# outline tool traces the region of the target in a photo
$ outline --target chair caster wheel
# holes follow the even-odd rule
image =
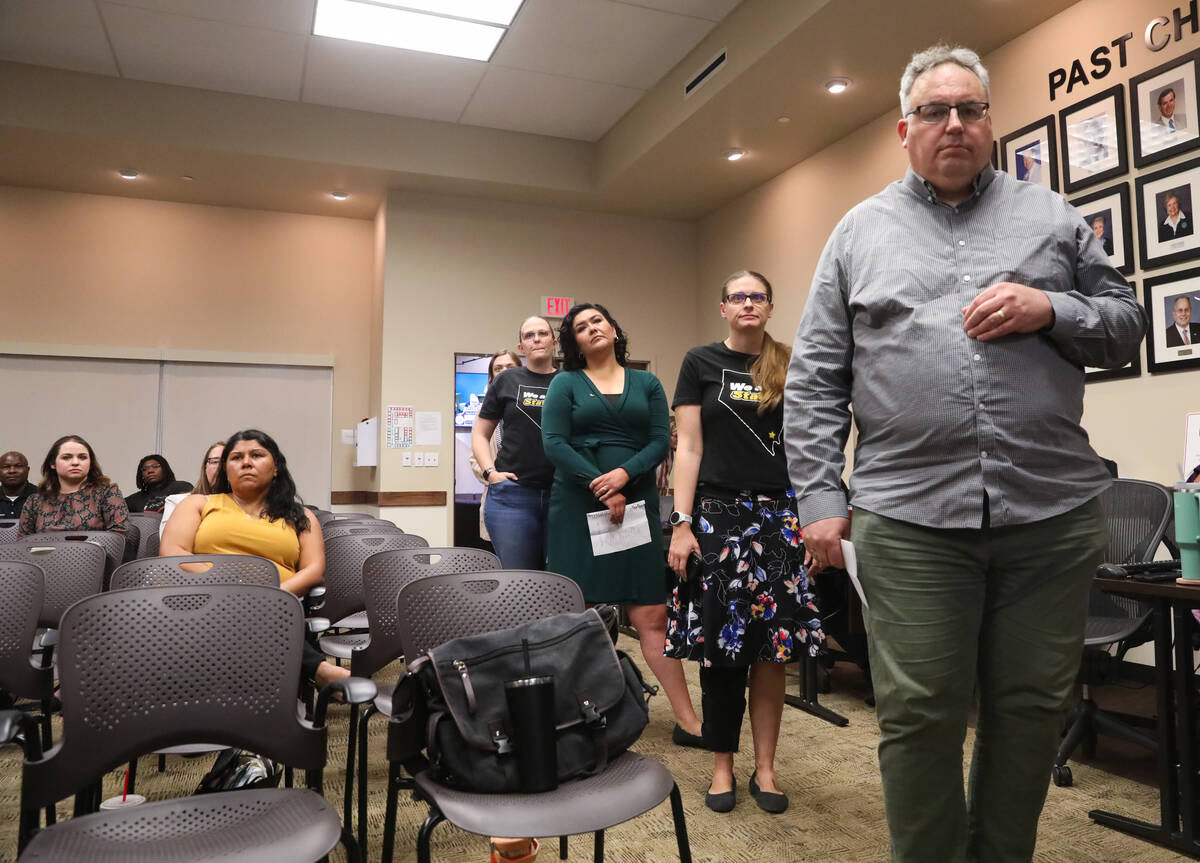
[[[1068,766],[1065,765],[1061,766],[1054,766],[1052,769],[1052,781],[1056,787],[1071,787],[1073,783],[1073,779],[1071,770]]]

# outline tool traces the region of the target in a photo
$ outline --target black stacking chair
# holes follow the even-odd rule
[[[327,743],[324,720],[329,698],[338,690],[352,703],[371,699],[375,685],[351,677],[323,689],[311,725],[297,717],[295,697],[304,635],[303,610],[295,598],[274,587],[247,585],[192,585],[114,591],[78,602],[63,617],[60,648],[64,730],[61,744],[44,756],[33,734],[26,732],[21,798],[20,847],[26,858],[71,863],[124,863],[136,859],[171,861],[321,861],[341,839],[350,860],[359,859],[353,838],[321,795]],[[245,748],[306,771],[308,788],[240,790],[154,802],[115,812],[98,811],[99,781],[105,773],[146,751],[201,740]],[[40,809],[75,794],[76,817],[38,831]],[[0,727],[26,726],[28,722],[6,713]]]
[[[133,559],[140,559],[157,555],[159,534],[159,529],[163,513],[131,513],[128,517],[128,523],[136,527],[138,531],[138,541]]]
[[[102,592],[103,580],[109,561],[104,549],[92,542],[69,542],[47,543],[28,537],[22,542],[0,545],[0,560],[21,561],[39,566],[45,574],[45,593],[38,619],[39,628],[57,629],[62,615],[71,604],[81,599]]]
[[[602,773],[566,782],[553,791],[537,794],[481,794],[459,791],[439,784],[429,770],[419,770],[413,778],[415,797],[429,803],[429,813],[417,835],[417,863],[429,863],[432,830],[445,819],[466,831],[477,834],[532,837],[560,835],[560,857],[566,860],[566,835],[594,833],[594,860],[603,861],[604,829],[639,816],[670,798],[681,863],[691,863],[682,799],[671,774],[660,762],[629,750],[613,760]],[[543,572],[501,570],[484,573],[436,575],[411,581],[401,589],[398,601],[398,628],[405,657],[413,657],[451,638],[500,629],[563,612],[584,610],[584,600],[577,584],[564,576]],[[382,860],[391,862],[399,782],[389,780]],[[389,730],[389,773],[398,776],[406,744],[394,733]]]
[[[327,524],[333,522],[365,520],[377,520],[376,516],[367,513],[351,512],[325,512],[323,511],[316,514],[318,522],[323,527]]]
[[[35,640],[43,604],[45,579],[42,569],[33,563],[0,559],[0,593],[5,599],[0,605],[0,689],[15,699],[30,699],[41,703],[42,746],[49,748],[51,741],[50,717],[54,686],[54,671],[47,661],[38,662],[31,656],[29,647]]]
[[[1067,787],[1074,783],[1067,760],[1081,743],[1087,757],[1094,758],[1098,733],[1119,737],[1154,751],[1158,747],[1155,737],[1140,728],[1154,728],[1153,720],[1101,709],[1092,698],[1091,686],[1105,682],[1110,664],[1121,661],[1129,649],[1151,639],[1149,623],[1152,603],[1112,595],[1093,587],[1089,595],[1089,609],[1084,638],[1085,649],[1079,678],[1082,685],[1082,700],[1068,713],[1065,731],[1054,760],[1052,778],[1056,786]],[[1131,479],[1117,479],[1099,499],[1108,523],[1109,541],[1104,560],[1111,563],[1124,564],[1153,559],[1173,515],[1173,499],[1170,490],[1156,483]],[[1116,646],[1115,656],[1109,653],[1110,646]]]
[[[351,535],[364,535],[374,533],[403,533],[403,531],[392,523],[384,520],[373,519],[369,520],[342,521],[329,523],[322,528],[323,542],[328,543],[331,539]]]
[[[0,520],[0,544],[12,543],[18,541],[20,524],[18,520]]]
[[[324,578],[325,591],[323,604],[316,609],[334,628],[346,630],[364,630],[368,627],[362,583],[363,562],[371,555],[380,551],[429,546],[425,539],[414,534],[385,531],[337,537],[325,543],[326,567]],[[326,654],[342,659],[348,659],[355,648],[366,641],[344,635],[328,635],[319,639],[319,646]]]
[[[370,634],[363,645],[352,653],[350,669],[353,676],[369,678],[403,654],[397,626],[397,597],[401,588],[410,581],[431,575],[498,570],[501,562],[494,554],[476,548],[448,547],[400,549],[375,553],[366,559],[363,568],[363,588]],[[384,686],[371,705],[364,709],[358,728],[359,797],[358,802],[358,841],[366,858],[368,734],[368,721],[374,713],[391,716],[392,686]],[[347,771],[353,770],[354,754],[348,751]],[[350,713],[351,731],[354,731],[355,711],[353,706]],[[354,740],[352,733],[347,746]]]
[[[20,540],[28,545],[50,545],[71,542],[90,542],[100,546],[104,550],[107,560],[104,576],[104,584],[107,585],[112,573],[124,560],[126,545],[126,535],[112,531],[47,531],[27,535]]]

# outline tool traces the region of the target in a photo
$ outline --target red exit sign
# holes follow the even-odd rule
[[[569,297],[542,296],[541,299],[541,314],[546,317],[564,317],[574,304],[573,298]]]

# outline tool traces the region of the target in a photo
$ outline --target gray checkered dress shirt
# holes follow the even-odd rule
[[[1148,323],[1142,308],[1080,215],[1058,194],[987,167],[975,182],[973,196],[955,208],[940,202],[932,187],[910,169],[905,178],[852,209],[837,226],[823,251],[796,338],[785,391],[785,437],[790,477],[798,497],[800,525],[846,513],[846,498],[839,485],[852,415],[858,431],[850,499],[854,506],[886,517],[939,528],[979,528],[983,521],[986,496],[991,526],[1030,523],[1069,511],[1104,491],[1110,479],[1081,426],[1085,367],[1116,367],[1133,359]],[[1046,291],[1057,318],[1048,331],[979,342],[964,334],[961,311],[980,291],[1004,280]]]

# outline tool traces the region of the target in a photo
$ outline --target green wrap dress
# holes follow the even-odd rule
[[[542,430],[545,453],[555,467],[549,512],[547,569],[577,581],[587,601],[645,605],[664,603],[666,596],[665,564],[655,472],[670,448],[667,402],[660,381],[650,372],[626,368],[623,392],[614,398],[601,393],[583,371],[559,372],[549,387],[543,408]],[[631,481],[621,490],[629,504],[645,500],[651,536],[650,542],[634,548],[598,557],[593,555],[586,513],[606,509],[589,490],[589,483],[598,476],[619,467],[626,469]]]

